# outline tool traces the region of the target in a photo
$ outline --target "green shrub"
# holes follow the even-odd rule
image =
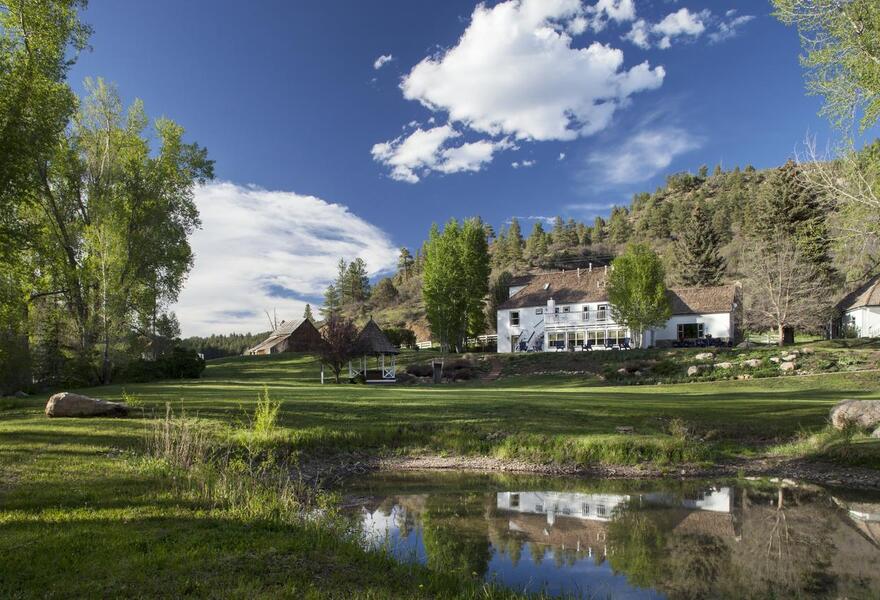
[[[272,400],[267,387],[265,385],[263,391],[259,394],[253,417],[251,424],[251,431],[258,439],[267,439],[272,437],[278,432],[278,416],[281,406],[281,402]]]

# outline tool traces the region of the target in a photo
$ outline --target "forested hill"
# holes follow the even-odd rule
[[[682,172],[668,176],[664,185],[654,191],[635,194],[628,206],[614,206],[608,218],[598,217],[591,222],[560,218],[533,220],[524,233],[523,224],[513,218],[497,230],[485,223],[491,266],[490,298],[486,310],[488,329],[494,329],[494,308],[506,295],[505,276],[606,264],[631,243],[645,243],[659,254],[665,266],[669,285],[691,284],[696,263],[705,265],[705,260],[682,251],[682,246],[701,247],[717,254],[717,283],[748,278],[741,263],[745,250],[755,243],[753,235],[769,217],[784,221],[789,213],[803,212],[803,188],[797,165],[789,163],[776,169],[758,170],[750,166],[725,171],[719,166],[712,171],[703,166],[695,173]],[[402,248],[397,273],[370,285],[363,261],[340,262],[337,278],[327,291],[325,305],[361,324],[371,316],[384,327],[412,329],[420,341],[431,338],[421,293],[425,251],[425,245],[413,252]],[[831,295],[842,293],[844,274],[864,267],[850,263],[843,252],[822,254],[837,277]],[[823,222],[815,224],[823,231],[833,227],[834,212],[814,199],[808,209]],[[235,345],[238,340],[229,339],[223,345]],[[823,253],[831,248],[826,242]]]

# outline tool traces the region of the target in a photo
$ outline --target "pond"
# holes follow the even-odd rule
[[[516,590],[590,598],[880,598],[880,495],[827,491],[816,487],[739,481],[595,481],[439,473],[383,474],[352,482],[346,487],[345,508],[364,532],[368,544],[385,548],[400,561],[419,561],[434,570],[495,582]]]

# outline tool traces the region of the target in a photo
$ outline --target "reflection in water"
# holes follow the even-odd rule
[[[419,561],[438,571],[495,581],[518,590],[619,598],[880,598],[880,498],[852,500],[829,496],[817,489],[731,486],[700,482],[679,482],[656,489],[657,483],[623,482],[562,482],[567,491],[535,491],[549,486],[547,481],[524,481],[458,476],[444,481],[435,475],[371,478],[353,488],[351,500],[370,545],[387,547],[398,559]]]

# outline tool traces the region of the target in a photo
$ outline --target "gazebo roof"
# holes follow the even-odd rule
[[[392,344],[384,333],[375,322],[371,318],[358,335],[354,345],[357,353],[362,354],[399,354],[399,349]]]

